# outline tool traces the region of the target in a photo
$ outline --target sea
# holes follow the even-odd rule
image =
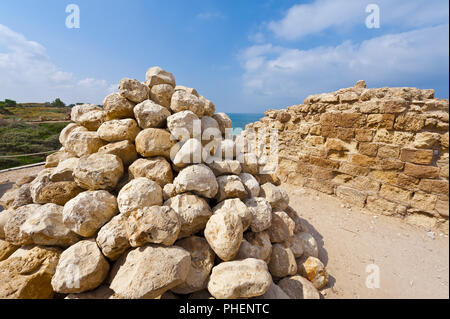
[[[263,113],[227,113],[227,114],[230,118],[232,120],[233,126],[233,130],[240,130],[238,129],[244,130],[246,125],[250,123],[258,121],[265,116]]]

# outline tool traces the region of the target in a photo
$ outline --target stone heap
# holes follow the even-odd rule
[[[301,105],[295,105],[283,110],[269,110],[261,121],[250,124],[246,129],[272,128],[278,130],[279,146],[277,176],[284,182],[313,189],[336,196],[354,206],[368,209],[376,213],[403,218],[406,222],[432,229],[437,229],[448,235],[449,228],[449,100],[435,98],[433,90],[422,90],[415,88],[366,88],[365,81],[360,81],[353,87],[341,89],[335,92],[308,96]]]
[[[214,128],[222,138],[232,125],[227,115],[215,112],[214,104],[190,88],[176,85],[174,76],[158,67],[147,70],[145,82],[124,78],[119,85],[119,92],[108,95],[103,101],[103,108],[86,104],[73,107],[71,117],[73,121],[60,133],[61,150],[47,157],[46,167],[36,176],[21,180],[0,202],[7,210],[0,212],[0,298],[177,298],[182,296],[186,298],[320,298],[319,290],[327,284],[328,276],[324,266],[318,258],[318,247],[301,218],[289,206],[289,197],[272,174],[259,174],[258,165],[248,160],[251,156],[244,154],[243,161],[238,161],[234,139],[225,140],[207,149],[210,139],[200,141],[193,137],[198,122],[202,132]],[[231,149],[231,158],[208,160],[212,154],[222,154]]]

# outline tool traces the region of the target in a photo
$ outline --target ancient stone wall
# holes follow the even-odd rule
[[[289,107],[285,110],[269,110],[261,121],[248,125],[247,129],[264,127],[279,129],[279,162],[277,174],[281,181],[314,189],[325,193],[334,195],[355,206],[364,207],[376,213],[403,217],[409,222],[430,228],[437,227],[448,234],[449,196],[449,100],[435,99],[433,90],[421,90],[414,88],[379,88],[367,89],[364,81],[360,81],[353,87],[326,94],[312,95],[306,98],[303,104]]]

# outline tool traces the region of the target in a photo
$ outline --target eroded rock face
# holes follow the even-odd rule
[[[55,295],[51,285],[51,280],[54,273],[60,256],[61,250],[53,247],[31,246],[25,246],[15,251],[7,260],[0,262],[0,299],[50,299]]]
[[[130,79],[126,78],[120,81],[119,86],[119,92],[121,96],[135,103],[140,103],[145,100],[149,98],[149,87],[134,79]]]
[[[162,191],[161,187],[155,182],[144,177],[140,177],[132,180],[121,189],[117,197],[118,206],[121,213],[129,213],[140,208],[144,208],[153,206],[158,205],[162,205],[163,202]]]
[[[197,165],[193,165],[189,166],[182,170],[174,180],[174,184],[176,188],[177,193],[192,192],[201,196],[208,198],[213,198],[217,194],[218,190],[218,185],[214,173],[206,166],[202,164]]]
[[[252,222],[253,217],[251,211],[247,207],[241,200],[237,198],[228,199],[221,202],[213,208],[213,213],[224,213],[226,214],[235,213],[241,218],[243,229],[245,232]]]
[[[208,286],[208,290],[216,299],[226,299],[249,298],[264,295],[268,290],[272,283],[272,279],[268,271],[266,262],[256,259],[251,258],[240,261],[234,261],[221,263],[213,268]]]
[[[108,192],[103,190],[97,191],[88,191],[81,193],[65,204],[63,211],[63,221],[66,226],[74,232],[79,235],[87,238],[92,236],[107,222],[118,213],[118,208],[116,198]]]
[[[105,114],[107,120],[112,120],[116,119],[129,118],[133,116],[133,109],[136,104],[122,96],[118,92],[107,95],[103,101],[103,107]]]
[[[98,189],[110,190],[114,189],[122,176],[124,172],[123,162],[117,156],[109,154],[101,154],[97,153],[80,159],[77,166],[73,174],[75,182],[81,187],[88,190],[100,190]]]
[[[177,246],[169,247],[162,247],[154,245],[150,245],[132,250],[117,261],[116,272],[112,274],[113,278],[110,287],[116,294],[122,298],[133,299],[151,299],[160,296],[165,292],[177,286],[185,281],[191,269],[191,258],[189,252],[182,248]]]
[[[140,131],[136,121],[132,119],[116,119],[118,120],[113,120],[105,122],[101,125],[97,131],[97,133],[101,139],[110,142],[117,142],[125,140],[134,141],[137,135]]]
[[[181,228],[181,224],[178,216],[169,206],[153,206],[141,208],[131,213],[127,223],[127,232],[129,237],[129,241],[132,247],[139,247],[149,243],[161,244],[167,246],[173,245],[177,238]]]
[[[284,278],[278,282],[278,286],[292,299],[320,299],[320,294],[310,281],[305,278],[297,275],[293,276]]]
[[[188,275],[183,283],[171,289],[173,292],[181,294],[187,294],[203,290],[206,286],[209,275],[214,264],[214,259],[215,255],[205,239],[197,236],[193,236],[177,241],[175,245],[183,248],[190,253],[191,259],[191,266]]]
[[[171,115],[170,111],[165,107],[150,100],[146,100],[141,103],[135,106],[134,110],[134,115],[138,123],[140,128],[144,129],[151,128],[157,128],[161,127],[166,123],[166,119]]]
[[[165,130],[161,129],[152,128],[148,128],[140,132],[136,138],[135,142],[136,144],[136,149],[139,154],[144,157],[161,156],[166,158],[170,158],[170,150],[175,143],[175,141],[171,139],[170,133]]]
[[[39,245],[66,247],[76,243],[80,238],[63,224],[63,207],[55,204],[46,204],[37,208],[26,220],[20,227],[20,237],[30,237],[33,243]]]
[[[243,238],[243,226],[240,218],[238,214],[231,212],[229,213],[217,213],[212,216],[207,223],[204,231],[204,235],[210,246],[221,260],[225,261],[232,260],[237,254]]]
[[[61,293],[79,293],[91,290],[97,288],[103,282],[107,275],[109,270],[109,264],[97,246],[94,240],[85,240],[79,242],[65,250],[61,255],[54,275],[50,283],[55,291]]]
[[[179,239],[190,236],[204,229],[212,213],[208,203],[202,198],[192,194],[186,193],[177,195],[167,200],[164,205],[172,208],[178,216],[181,224],[181,229],[178,237]]]
[[[96,241],[103,254],[110,260],[117,260],[130,246],[128,239],[127,226],[128,218],[128,214],[119,214],[113,218],[101,228],[97,235]]]
[[[83,191],[83,189],[78,186],[75,182],[71,181],[63,181],[61,182],[49,183],[43,187],[37,196],[35,202],[44,204],[45,203],[51,203],[63,206],[63,205]]]

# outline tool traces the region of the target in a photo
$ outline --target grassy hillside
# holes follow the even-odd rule
[[[17,106],[9,107],[2,107],[3,111],[0,114],[0,118],[12,120],[22,120],[28,122],[51,121],[65,121],[70,119],[70,107],[63,107],[45,106],[36,104],[32,104],[28,106],[20,105],[18,104]]]
[[[25,156],[10,158],[2,158],[2,156],[9,155],[37,153],[55,150],[61,147],[58,138],[60,132],[68,123],[46,123],[28,124],[21,122],[4,120],[0,120],[0,169],[2,169],[40,162],[45,160],[46,155],[38,156]]]

